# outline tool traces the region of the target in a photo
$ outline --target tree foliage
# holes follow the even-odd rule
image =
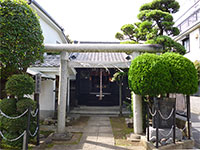
[[[155,54],[150,54],[146,53],[137,57],[133,60],[129,69],[128,77],[129,85],[130,89],[136,94],[146,96],[144,95],[156,96],[160,94],[164,94],[168,92],[165,90],[170,88],[170,81],[171,79],[169,71],[167,69],[163,59],[157,55]]]
[[[29,95],[33,94],[35,86],[34,81],[29,75],[23,74],[17,74],[19,75],[14,75],[10,77],[8,81],[6,83],[6,92],[11,95],[14,96],[18,96],[16,97],[21,98],[25,95],[29,94]]]
[[[43,37],[42,32],[38,18],[36,14],[27,3],[25,0],[0,0],[0,37],[0,51],[1,73],[1,77],[5,78],[14,73],[19,72],[25,72],[27,68],[37,60],[42,60],[43,58],[44,47],[43,44]]]
[[[0,108],[5,114],[13,117],[21,115],[26,110],[30,107],[31,107],[33,111],[36,107],[36,102],[29,98],[25,97],[25,94],[32,94],[34,90],[34,83],[33,79],[29,76],[24,74],[17,74],[19,75],[14,75],[10,77],[6,84],[6,90],[15,98],[4,99],[0,101]],[[26,113],[25,115],[17,119],[9,119],[5,117],[0,117],[0,129],[5,136],[6,137],[10,139],[13,139],[17,137],[23,133],[26,129],[27,125],[28,114]],[[14,142],[10,142],[3,139],[1,142],[7,145],[14,146],[12,149],[18,149],[22,146],[23,142],[23,138],[20,139]],[[30,132],[33,134],[36,128],[36,124],[35,119],[31,119],[31,123]]]
[[[181,54],[185,54],[185,48],[178,43],[172,40],[171,36],[175,36],[179,34],[179,31],[177,27],[174,27],[174,23],[172,13],[176,13],[179,9],[180,6],[178,2],[174,0],[153,0],[152,2],[148,3],[145,4],[140,7],[140,11],[137,17],[141,21],[136,23],[124,25],[121,29],[122,33],[118,32],[115,36],[117,39],[122,40],[127,40],[134,41],[138,43],[157,44],[162,44],[164,48],[164,52],[171,51],[176,52]]]
[[[166,63],[167,67],[170,72],[171,76],[171,86],[169,92],[170,93],[179,93],[188,95],[193,94],[198,91],[198,80],[197,71],[193,63],[188,59],[179,54],[173,53],[165,53],[160,56]]]
[[[173,53],[169,53],[169,52],[159,56],[155,54],[144,54],[137,57],[133,60],[129,69],[128,77],[130,90],[131,89],[136,94],[147,96],[145,95],[154,96],[161,95],[169,93],[180,93],[189,95],[194,93],[197,91],[198,85],[197,75],[197,71],[195,68],[193,63],[188,59],[179,54]]]

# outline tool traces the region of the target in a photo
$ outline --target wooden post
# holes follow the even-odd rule
[[[119,86],[119,100],[120,112],[119,116],[122,116],[122,77],[120,77]]]
[[[34,99],[37,103],[37,110],[38,108],[37,117],[37,124],[38,130],[36,140],[37,138],[37,144],[35,145],[40,145],[40,111],[39,98],[39,93],[35,93],[34,95]]]
[[[188,139],[191,139],[191,135],[190,124],[190,96],[188,95],[186,96],[187,106],[187,117],[188,131]]]
[[[149,105],[147,103],[147,123],[146,121],[147,125],[147,141],[149,141]]]
[[[158,127],[159,123],[159,116],[157,115],[159,115],[158,111],[159,109],[158,102],[157,98],[154,97],[155,111],[157,112],[155,116],[155,120],[156,124],[155,122],[156,128],[156,148],[158,148],[159,138],[159,131]]]
[[[30,117],[31,113],[30,115],[31,111],[31,107],[29,107],[28,110],[28,118],[27,122],[26,135],[26,140],[25,149],[28,150],[28,143],[29,139],[30,125],[30,119],[31,115]]]
[[[173,119],[173,126],[174,124],[173,131],[173,142],[175,145],[176,133],[176,108],[175,110],[176,106],[174,106]]]
[[[38,112],[37,115],[37,125],[38,129],[37,134],[37,138],[36,136],[37,141],[36,145],[39,145],[40,143],[40,122],[39,124],[40,118],[40,107],[39,100],[39,96],[41,89],[41,74],[36,74],[35,79],[35,84],[36,82],[35,86],[35,90],[34,99],[36,101],[37,105]]]

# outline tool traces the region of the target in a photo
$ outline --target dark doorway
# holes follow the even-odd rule
[[[113,75],[116,71],[115,69],[111,69],[107,70],[103,68],[89,68],[85,69],[79,68],[80,69],[75,69],[77,70],[76,83],[76,90],[78,102],[79,105],[96,106],[112,106],[119,105],[119,90],[118,86],[115,82],[111,82],[112,77]]]

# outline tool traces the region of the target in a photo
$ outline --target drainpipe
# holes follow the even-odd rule
[[[68,78],[67,91],[67,111],[69,114],[70,110],[70,78]]]

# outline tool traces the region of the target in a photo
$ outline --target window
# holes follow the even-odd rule
[[[189,53],[190,51],[190,43],[189,36],[186,36],[188,37],[182,40],[182,44],[185,48],[186,49],[186,53]]]

